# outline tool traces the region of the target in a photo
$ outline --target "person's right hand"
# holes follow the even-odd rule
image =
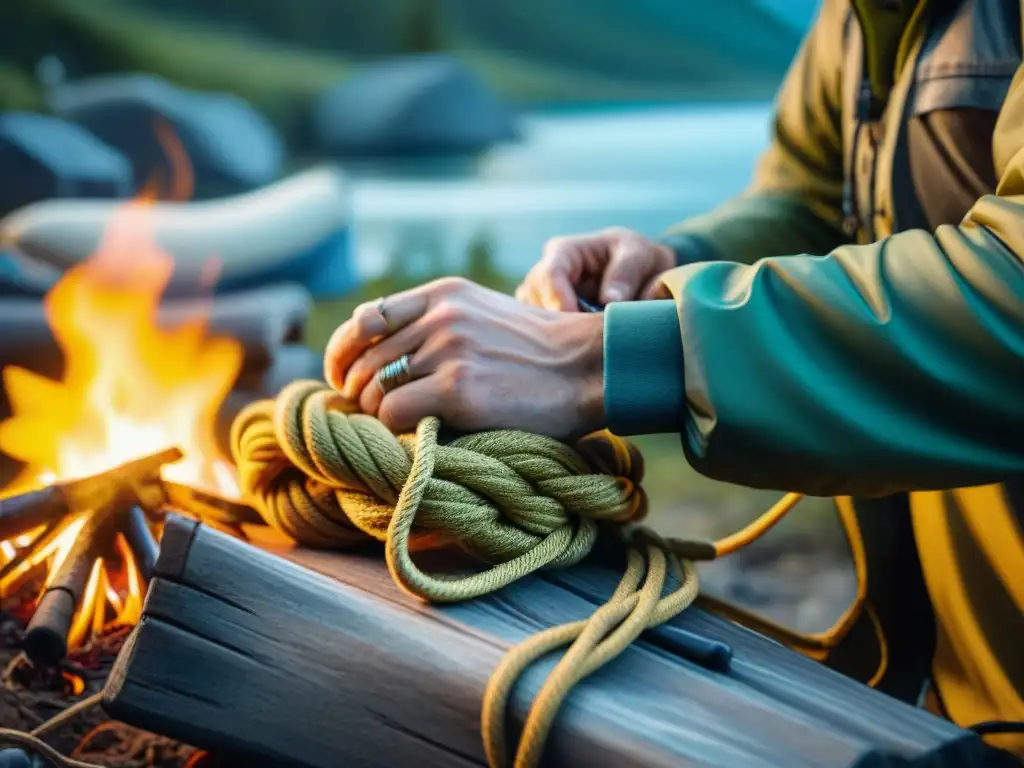
[[[666,295],[659,281],[660,275],[676,266],[676,254],[667,246],[652,242],[634,231],[623,228],[612,228],[589,234],[552,238],[545,246],[541,260],[532,268],[516,292],[516,298],[525,303],[555,311],[578,311],[577,298],[604,304],[620,301],[656,298]]]

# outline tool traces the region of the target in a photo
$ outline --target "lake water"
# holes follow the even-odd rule
[[[355,173],[353,184],[354,237],[357,268],[364,277],[372,277],[393,266],[396,253],[401,255],[401,269],[415,272],[459,272],[468,246],[476,238],[486,238],[499,269],[517,277],[536,261],[546,240],[554,236],[620,224],[654,236],[676,221],[707,210],[742,190],[750,180],[755,162],[767,144],[771,104],[742,104],[733,106],[663,107],[617,112],[537,114],[523,118],[521,142],[493,149],[471,168],[431,175]]]

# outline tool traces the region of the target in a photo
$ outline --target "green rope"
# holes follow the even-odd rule
[[[348,548],[370,538],[385,542],[387,564],[397,584],[418,597],[431,602],[455,602],[489,594],[538,569],[570,566],[589,554],[597,539],[600,525],[637,522],[647,508],[640,484],[643,463],[635,447],[607,433],[589,436],[572,447],[544,436],[513,431],[484,432],[440,444],[438,419],[423,419],[414,436],[395,436],[374,417],[349,413],[340,398],[321,383],[302,381],[288,386],[276,400],[255,402],[240,413],[232,428],[231,442],[242,492],[269,524],[305,546]],[[511,650],[492,677],[484,697],[482,732],[489,763],[496,767],[509,763],[503,720],[514,681],[535,660],[559,647],[570,646],[539,692],[528,715],[513,762],[516,768],[536,767],[556,713],[573,685],[621,653],[645,629],[664,622],[688,607],[698,594],[694,569],[681,562],[670,546],[648,532],[636,531],[630,537],[629,567],[613,597],[588,620],[546,630]],[[409,549],[418,539],[452,541],[490,565],[485,571],[461,577],[425,573],[414,563]],[[670,572],[680,586],[664,594]]]

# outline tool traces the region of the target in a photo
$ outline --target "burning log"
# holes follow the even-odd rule
[[[169,518],[142,620],[118,659],[106,688],[104,708],[112,718],[238,759],[238,765],[287,765],[299,768],[411,765],[434,767],[485,765],[479,734],[480,703],[486,681],[507,647],[544,628],[590,614],[614,588],[619,573],[596,558],[564,571],[533,574],[497,593],[463,604],[427,607],[395,586],[380,556],[294,549],[281,558],[193,522]],[[851,765],[872,749],[913,758],[967,736],[956,726],[868,688],[730,622],[693,607],[667,625],[734,648],[732,668],[715,672],[661,637],[641,638],[613,663],[575,687],[545,750],[545,764],[630,767],[680,765]],[[522,680],[513,695],[509,731],[521,727],[526,708],[554,661],[548,660]]]
[[[238,525],[243,523],[258,524],[263,522],[258,512],[249,505],[206,490],[170,481],[164,481],[162,485],[166,495],[167,505],[185,512],[201,520],[208,520],[227,525]]]
[[[152,578],[153,573],[158,554],[159,546],[149,527],[145,513],[141,507],[133,505],[123,514],[119,529],[123,535],[135,560],[136,565],[142,578],[147,581]]]
[[[0,540],[11,539],[39,527],[48,525],[67,515],[70,509],[67,497],[60,485],[52,485],[42,489],[28,492],[12,497],[0,500]]]
[[[156,544],[147,528],[143,511],[133,506],[139,498],[153,499],[159,492],[159,473],[162,467],[181,458],[183,453],[175,447],[121,465],[96,475],[57,484],[0,501],[0,541],[9,542],[22,535],[44,528],[21,549],[11,546],[9,560],[0,571],[0,590],[5,592],[52,556],[55,563],[33,613],[23,644],[27,655],[36,665],[53,665],[62,659],[67,651],[78,610],[84,634],[91,619],[94,628],[102,624],[106,603],[106,572],[100,559],[112,549],[117,528],[123,518],[127,522],[124,535],[141,567],[151,567],[156,555]],[[82,601],[87,592],[99,605]]]
[[[40,666],[53,666],[65,657],[68,649],[68,640],[75,614],[85,593],[86,587],[97,559],[112,548],[116,531],[116,510],[109,508],[97,510],[87,515],[64,558],[40,598],[27,629],[22,648],[33,663]]]
[[[182,458],[181,449],[171,448],[121,465],[99,474],[71,481],[53,484],[44,488],[0,500],[0,541],[7,540],[36,528],[56,522],[72,513],[108,505],[117,497],[124,494],[127,488],[144,484],[147,477],[157,477],[161,468]]]

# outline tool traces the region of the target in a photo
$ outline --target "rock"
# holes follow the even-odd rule
[[[0,216],[28,204],[46,199],[60,197],[113,198],[126,196],[132,192],[131,166],[123,155],[78,126],[61,119],[27,112],[9,112],[0,115]]]
[[[498,142],[517,138],[513,111],[500,101],[486,84],[454,58],[443,55],[426,55],[391,60],[367,66],[345,81],[325,91],[315,104],[312,122],[313,138],[319,150],[338,157],[355,158],[381,158],[426,155],[459,155],[476,153]]]
[[[22,749],[4,749],[0,750],[0,768],[34,768],[35,761],[31,760]]]
[[[66,83],[54,88],[50,95],[51,106],[55,113],[84,127],[109,144],[118,148],[131,160],[137,189],[159,171],[168,179],[170,161],[157,133],[157,125],[164,120],[180,142],[191,164],[197,198],[235,193],[259,187],[276,179],[281,169],[284,152],[283,142],[267,119],[239,97],[230,94],[187,91],[155,76],[129,74]]]

